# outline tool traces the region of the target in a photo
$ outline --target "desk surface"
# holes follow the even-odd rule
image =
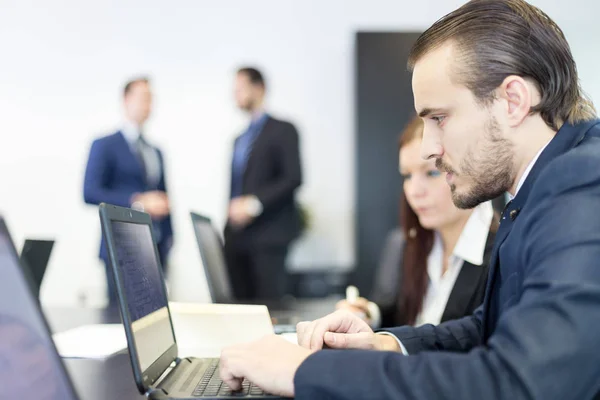
[[[121,400],[138,399],[146,398],[139,393],[135,384],[132,369],[127,350],[104,360],[78,359],[65,359],[65,364],[76,387],[77,392],[82,400],[96,400],[117,399]],[[72,308],[47,308],[43,310],[53,333],[59,332],[89,324],[121,323],[121,319],[117,308],[98,309]],[[318,318],[332,311],[338,298],[328,298],[326,299],[300,299],[287,304],[284,311],[270,311],[272,316],[289,316],[294,315],[297,319],[310,320]]]

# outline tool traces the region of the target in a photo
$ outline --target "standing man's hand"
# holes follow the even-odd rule
[[[227,348],[222,351],[220,365],[220,375],[223,381],[233,390],[241,389],[243,380],[246,379],[258,386],[265,391],[271,394],[287,397],[294,397],[294,378],[297,370],[302,363],[312,352],[306,349],[291,343],[284,339],[275,335],[269,335],[257,341],[247,344],[238,345]]]
[[[161,219],[167,216],[170,212],[169,200],[167,194],[162,191],[151,191],[147,192],[141,193],[135,195],[132,200],[132,208],[141,210],[149,214],[154,219]]]
[[[392,336],[375,334],[368,324],[362,319],[351,312],[346,310],[339,310],[320,319],[310,322],[302,322],[297,325],[298,344],[313,351],[322,349],[325,344],[328,348],[343,349],[348,349],[346,348],[388,351],[401,351],[396,339]]]
[[[254,196],[248,195],[237,197],[232,199],[229,205],[228,218],[231,224],[237,227],[245,227],[257,216],[262,212],[262,206],[259,200]]]

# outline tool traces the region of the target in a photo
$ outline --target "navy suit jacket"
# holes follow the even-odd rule
[[[154,190],[167,192],[165,180],[163,154],[158,150],[161,170],[159,183],[157,187],[148,187],[142,166],[132,151],[128,142],[121,132],[117,132],[111,135],[95,140],[91,147],[86,169],[84,183],[84,199],[86,203],[97,205],[103,202],[122,207],[131,207],[131,199],[134,194]],[[163,267],[173,242],[173,233],[170,215],[159,221],[154,221],[155,229],[160,230],[160,239],[157,244]],[[100,249],[100,258],[107,262],[108,258],[104,238],[102,238]]]
[[[541,154],[516,196],[505,208],[495,241],[484,302],[471,316],[434,326],[402,327],[388,330],[401,340],[410,356],[389,352],[323,350],[312,355],[300,366],[295,378],[296,399],[545,399],[592,399],[600,388],[600,120],[573,125],[565,124]]]

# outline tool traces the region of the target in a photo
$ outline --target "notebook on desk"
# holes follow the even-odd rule
[[[77,399],[73,386],[53,343],[46,321],[39,306],[37,298],[32,290],[32,284],[27,269],[21,267],[18,256],[4,221],[0,215],[0,399],[39,400],[73,400]]]
[[[215,399],[243,397],[273,399],[278,397],[263,394],[259,388],[246,381],[241,392],[233,392],[221,382],[218,373],[218,359],[202,358],[179,358],[171,314],[166,295],[166,289],[153,234],[150,216],[146,213],[104,204],[100,204],[100,216],[103,234],[107,243],[109,259],[115,281],[121,314],[125,328],[129,353],[136,383],[140,392],[152,399],[177,399],[208,398]]]

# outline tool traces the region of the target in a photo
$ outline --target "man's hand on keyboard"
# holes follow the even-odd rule
[[[247,344],[241,344],[227,348],[222,351],[220,365],[220,377],[233,390],[239,390],[244,378],[258,386],[268,393],[288,397],[294,397],[294,377],[298,368],[302,363],[312,352],[275,335],[269,335],[257,341]]]

